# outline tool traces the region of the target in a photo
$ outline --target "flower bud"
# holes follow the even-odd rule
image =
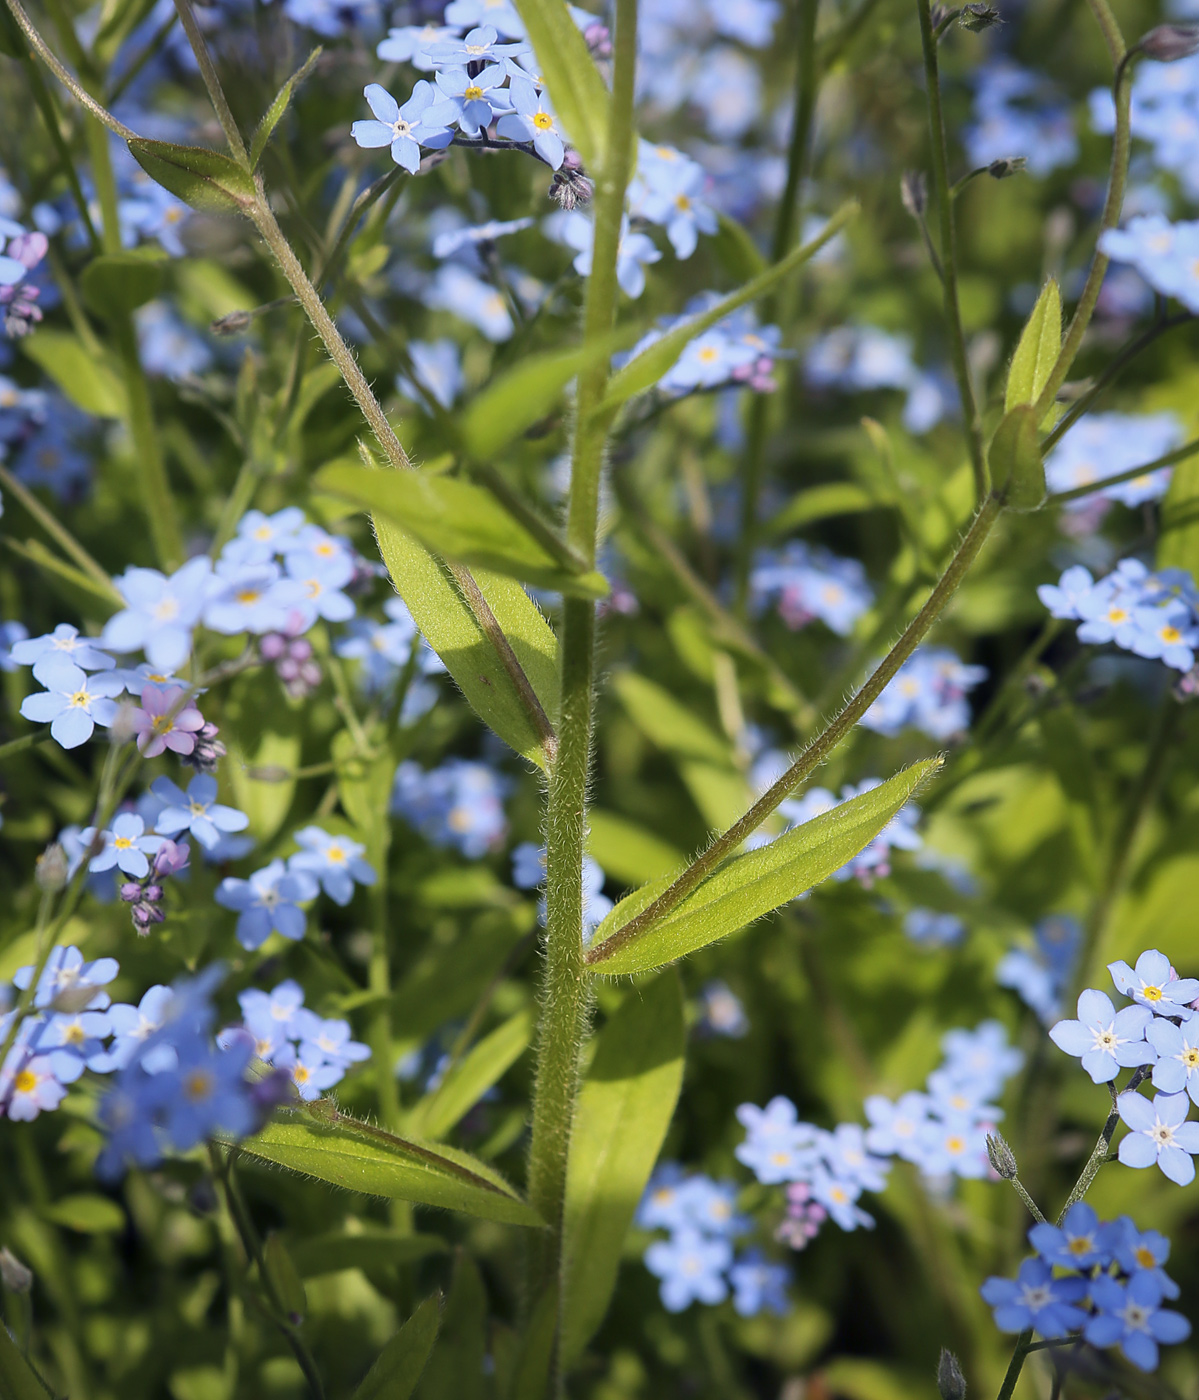
[[[1018,1166],[1011,1148],[1002,1135],[997,1133],[987,1135],[986,1144],[988,1158],[992,1167],[998,1176],[1005,1180],[1014,1180],[1018,1174]]]
[[[967,1387],[961,1367],[957,1357],[946,1348],[941,1349],[937,1370],[937,1387],[942,1400],[965,1400]]]
[[[996,159],[987,168],[987,172],[990,177],[998,180],[1008,178],[1025,170],[1027,166],[1027,158],[1023,156]]]
[[[923,171],[905,171],[901,179],[901,196],[904,207],[911,216],[918,220],[923,216],[927,207],[928,190],[927,177]]]
[[[211,333],[218,336],[231,336],[245,331],[251,324],[253,317],[252,313],[244,310],[235,310],[212,321],[209,328]]]
[[[69,877],[69,863],[63,847],[56,842],[50,844],[36,860],[35,879],[40,889],[48,893],[57,892],[65,886]]]
[[[968,3],[962,10],[958,21],[962,27],[973,33],[980,33],[1003,22],[999,13],[993,6],[985,3]]]
[[[31,1289],[33,1281],[33,1272],[17,1258],[6,1246],[0,1249],[0,1281],[6,1289],[16,1293],[28,1293]]]
[[[1145,56],[1160,62],[1176,62],[1199,52],[1199,25],[1164,24],[1153,29],[1143,37],[1137,47]]]

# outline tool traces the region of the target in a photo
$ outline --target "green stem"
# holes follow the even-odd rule
[[[220,82],[209,50],[189,0],[175,0],[176,10],[198,62],[199,68],[228,144],[237,161],[247,170],[251,169],[248,152]]]
[[[1011,1400],[1033,1338],[1033,1329],[1027,1329],[1020,1333],[1015,1344],[1014,1350],[996,1400]]]
[[[1068,501],[1081,498],[1120,483],[1132,480],[1161,468],[1189,458],[1199,452],[1199,439],[1195,439],[1143,465],[1047,497],[1044,506],[1063,504]]]
[[[588,1024],[590,1002],[582,932],[582,867],[586,830],[586,796],[591,756],[596,619],[593,602],[568,598],[564,602],[561,650],[561,712],[557,753],[549,772],[546,821],[547,863],[546,939],[528,1177],[529,1200],[550,1226],[539,1239],[531,1242],[527,1294],[530,1303],[561,1276],[563,1215],[569,1146],[578,1087],[580,1055]],[[625,194],[632,167],[634,79],[636,56],[637,0],[617,0],[614,39],[613,87],[605,162],[597,179],[593,268],[587,284],[584,318],[584,345],[608,339],[615,321],[618,290],[616,267]],[[601,355],[579,373],[568,515],[568,542],[590,568],[596,557],[599,494],[606,435],[596,413],[608,385],[608,359]]]
[[[124,607],[124,600],[115,588],[109,575],[63,524],[38,499],[30,490],[0,464],[0,483],[78,566],[90,578],[111,598],[116,607]]]
[[[1108,188],[1100,225],[1100,234],[1117,226],[1122,209],[1130,155],[1130,87],[1125,44],[1118,24],[1106,0],[1087,0],[1108,48],[1116,74],[1114,88],[1116,116]],[[1053,403],[1077,355],[1094,311],[1110,260],[1097,247],[1084,286],[1055,364],[1034,407],[1037,421],[1042,421]]]
[[[981,502],[988,489],[988,472],[983,442],[982,427],[971,377],[960,310],[957,277],[956,227],[948,174],[947,144],[941,102],[936,39],[932,27],[929,0],[917,0],[923,48],[931,141],[933,181],[938,206],[943,294],[946,321],[950,339],[951,355],[961,403],[977,499]]]
[[[980,551],[1003,508],[991,494],[982,504],[951,562],[919,612],[871,676],[820,735],[807,745],[780,779],[730,828],[714,840],[708,848],[666,891],[587,956],[588,964],[599,964],[645,931],[679,902],[709,875],[722,860],[734,853],[804,778],[833,751],[875,700],[936,621]]]
[[[1011,1178],[1011,1185],[1037,1223],[1046,1223],[1046,1218],[1018,1177]]]
[[[139,355],[135,328],[131,316],[124,315],[112,327],[122,365],[128,406],[128,420],[143,502],[156,555],[161,568],[169,572],[181,565],[184,557],[182,533],[154,418],[149,386]]]

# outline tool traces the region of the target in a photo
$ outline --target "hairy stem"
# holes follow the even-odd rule
[[[201,74],[231,151],[240,164],[250,170],[249,155],[218,76],[208,47],[189,0],[175,0],[176,10],[197,60]]]
[[[951,353],[961,404],[977,499],[982,501],[988,488],[988,473],[980,418],[971,377],[960,310],[957,277],[956,226],[948,173],[947,145],[941,102],[936,38],[932,26],[929,0],[917,0],[923,48],[931,142],[933,182],[938,206],[941,268],[945,315],[950,341]]]
[[[736,823],[714,840],[705,852],[656,900],[586,956],[588,964],[599,964],[647,930],[695,888],[763,822],[804,778],[833,751],[876,699],[936,621],[981,550],[1003,508],[995,496],[988,495],[957,551],[922,608],[872,675],[832,721],[799,755],[786,772]]]

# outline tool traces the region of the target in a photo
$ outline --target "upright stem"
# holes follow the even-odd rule
[[[587,1027],[589,1004],[582,930],[582,866],[586,828],[585,810],[591,751],[596,613],[591,601],[565,600],[561,646],[561,707],[557,753],[549,772],[546,827],[547,855],[546,943],[528,1180],[530,1201],[550,1227],[530,1248],[529,1304],[560,1275],[562,1254],[562,1224],[569,1146],[578,1085],[579,1058]],[[593,269],[587,285],[583,342],[592,344],[609,336],[615,319],[618,289],[616,270],[625,192],[631,172],[633,145],[633,85],[636,54],[637,0],[617,0],[614,42],[614,78],[606,157],[597,182]],[[604,397],[608,376],[607,357],[598,357],[579,375],[567,528],[569,543],[590,568],[594,566],[605,435],[596,412]]]
[[[771,247],[771,263],[778,263],[790,250],[796,238],[802,184],[808,168],[818,76],[815,34],[819,0],[799,0],[797,69],[785,188],[778,207]],[[748,578],[757,536],[757,514],[763,481],[767,426],[768,401],[765,395],[754,395],[751,402],[745,472],[742,484],[741,517],[735,575],[735,605],[737,612],[744,615],[748,593]],[[762,322],[771,323],[776,315],[777,298],[772,296],[762,305]]]
[[[929,0],[917,0],[923,48],[931,140],[932,170],[939,215],[940,255],[946,324],[949,332],[952,359],[961,403],[977,499],[982,500],[988,488],[988,474],[980,419],[971,378],[960,311],[957,278],[956,233],[953,202],[949,186],[946,137],[941,102],[936,39],[931,20]]]
[[[248,152],[216,72],[211,55],[189,0],[175,0],[176,9],[196,57],[199,68],[230,149],[241,165],[250,169]]]

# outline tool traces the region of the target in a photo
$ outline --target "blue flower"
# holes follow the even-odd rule
[[[861,720],[863,726],[892,737],[910,725],[943,743],[969,728],[970,707],[966,697],[968,692],[987,678],[988,668],[964,664],[950,649],[920,647],[908,658]]]
[[[536,152],[554,171],[560,169],[564,161],[566,137],[546,94],[540,93],[531,81],[524,77],[513,76],[510,83],[509,96],[513,110],[500,118],[495,131],[500,137],[517,141],[531,141]]]
[[[452,227],[436,234],[431,245],[433,256],[439,259],[449,258],[464,248],[473,249],[480,244],[492,244],[502,237],[520,232],[533,226],[536,221],[531,216],[519,219],[504,221],[490,220],[480,225]],[[415,347],[416,342],[411,342],[410,349]]]
[[[300,1032],[300,1057],[307,1064],[312,1065],[320,1060],[343,1071],[353,1063],[363,1062],[371,1057],[370,1047],[352,1039],[350,1023],[343,1019],[323,1019],[305,1009],[297,1013],[296,1026]]]
[[[238,523],[236,536],[223,548],[221,557],[240,563],[262,562],[270,559],[276,554],[283,554],[298,545],[298,533],[305,524],[304,512],[297,507],[286,507],[269,516],[258,510],[250,510],[243,515]]]
[[[354,577],[353,558],[343,550],[324,555],[313,549],[304,548],[287,552],[285,565],[288,576],[299,584],[298,599],[292,606],[292,613],[300,623],[299,628],[289,623],[288,630],[293,633],[307,629],[319,617],[331,622],[345,622],[354,615],[355,604],[342,590]]]
[[[1082,601],[1090,595],[1096,584],[1090,572],[1080,565],[1074,565],[1064,571],[1057,585],[1040,585],[1037,590],[1038,597],[1054,618],[1076,620],[1081,618],[1079,607]]]
[[[763,1184],[775,1184],[800,1179],[819,1161],[817,1130],[811,1124],[798,1122],[795,1105],[785,1097],[777,1096],[762,1110],[751,1104],[741,1104],[735,1114],[747,1131],[746,1141],[735,1147],[734,1156],[751,1169]]]
[[[637,173],[629,188],[628,199],[630,215],[664,226],[675,253],[681,259],[689,258],[695,250],[700,232],[711,235],[718,231],[717,213],[701,198],[708,181],[703,167],[672,147],[659,146],[643,141],[639,144]]]
[[[1163,455],[1180,445],[1184,438],[1183,426],[1173,412],[1154,414],[1128,415],[1118,413],[1092,414],[1073,425],[1045,459],[1046,481],[1051,493],[1069,490],[1118,474]],[[1102,490],[1101,498],[1118,501],[1130,507],[1161,498],[1169,484],[1173,470],[1167,467]],[[1084,497],[1068,504],[1067,508],[1085,509],[1090,498]]]
[[[526,38],[526,29],[511,0],[451,0],[445,10],[445,21],[459,28],[471,28],[482,25],[493,27],[501,34],[517,40]]]
[[[91,460],[82,443],[83,429],[94,422],[70,407],[65,400],[54,397],[52,414],[26,439],[14,456],[12,470],[17,479],[31,487],[47,487],[61,499],[69,501],[79,495],[90,479]],[[5,290],[0,285],[0,305]]]
[[[376,49],[377,56],[386,62],[407,63],[421,71],[430,72],[437,66],[428,51],[434,45],[454,39],[457,33],[455,28],[433,24],[427,24],[422,26],[410,25],[390,29],[387,38],[380,42]]]
[[[336,837],[315,826],[309,826],[295,832],[295,841],[305,849],[289,858],[289,871],[305,871],[317,879],[327,895],[341,906],[348,905],[353,895],[354,884],[373,885],[377,878],[374,870],[362,857],[366,847],[345,837]]]
[[[287,629],[294,613],[304,608],[307,595],[304,585],[296,579],[284,579],[278,565],[271,561],[239,562],[223,558],[215,565],[203,614],[204,626],[228,636],[247,631],[259,635]]]
[[[256,1052],[259,1058],[270,1060],[288,1040],[301,1038],[300,1014],[304,1009],[304,992],[298,983],[290,978],[277,985],[270,993],[251,988],[237,994],[246,1027],[254,1036],[257,1042]]]
[[[1043,1222],[1033,1225],[1027,1238],[1047,1265],[1086,1271],[1096,1265],[1105,1267],[1111,1262],[1114,1231],[1111,1227],[1101,1225],[1093,1208],[1085,1202],[1079,1200],[1065,1213],[1060,1226]]]
[[[1061,1020],[1049,1030],[1050,1038],[1066,1053],[1080,1058],[1082,1066],[1096,1083],[1109,1082],[1117,1077],[1120,1068],[1154,1063],[1157,1054],[1145,1039],[1146,1028],[1153,1017],[1147,1008],[1138,1006],[1126,1007],[1117,1014],[1108,996],[1097,990],[1088,988],[1078,998],[1078,1020]]]
[[[1189,1101],[1186,1093],[1156,1094],[1151,1103],[1138,1092],[1121,1093],[1116,1101],[1120,1117],[1131,1131],[1121,1140],[1118,1155],[1120,1162],[1135,1168],[1145,1168],[1157,1164],[1167,1178],[1181,1185],[1187,1185],[1196,1177],[1193,1155],[1199,1153],[1199,1122],[1188,1122]]]
[[[526,51],[528,45],[520,43],[499,43],[497,29],[490,22],[473,28],[462,38],[449,37],[428,46],[425,51],[437,68],[456,67],[462,70],[473,64],[485,65],[494,64],[509,56]]]
[[[107,1008],[110,998],[100,989],[117,976],[120,967],[114,958],[102,958],[86,963],[80,950],[73,946],[56,946],[50,954],[38,982],[33,1004],[36,1009],[90,1010]],[[20,990],[26,990],[31,985],[34,967],[25,965],[13,975],[13,983]]]
[[[983,1298],[994,1310],[994,1321],[1001,1331],[1015,1333],[1031,1328],[1047,1339],[1061,1337],[1083,1326],[1088,1316],[1079,1305],[1087,1295],[1088,1283],[1080,1278],[1054,1278],[1050,1267],[1038,1257],[1022,1262],[1015,1280],[992,1276],[979,1289]]]
[[[731,1038],[745,1037],[749,1029],[749,1022],[740,999],[722,980],[709,982],[703,989],[699,1000],[700,1018],[699,1027],[709,1035]]]
[[[25,697],[19,710],[22,716],[37,723],[50,723],[51,736],[66,750],[77,747],[92,737],[96,724],[106,727],[111,725],[117,714],[116,698],[124,688],[122,681],[110,673],[101,672],[90,676],[63,655],[51,652],[43,656],[33,667],[33,676],[47,689]]]
[[[680,1164],[667,1162],[655,1168],[636,1213],[635,1222],[638,1228],[646,1230],[661,1229],[676,1231],[688,1225],[688,1199],[683,1189],[687,1176]]]
[[[190,782],[186,794],[170,779],[161,776],[152,783],[151,791],[165,806],[158,816],[155,825],[157,831],[170,837],[186,831],[193,835],[202,846],[210,850],[215,847],[223,834],[243,831],[250,824],[248,815],[236,809],[217,803],[217,780],[209,774],[199,774]]]
[[[627,215],[622,220],[617,253],[617,280],[622,290],[631,298],[639,298],[645,287],[644,266],[660,261],[661,254],[646,234],[630,231]],[[573,263],[575,271],[584,277],[589,276],[592,268],[594,233],[594,221],[577,210],[563,216],[557,227],[557,234],[561,241],[578,251]],[[505,121],[512,121],[516,118],[503,118],[500,124],[501,130]]]
[[[990,1019],[982,1022],[973,1030],[957,1029],[946,1032],[941,1043],[946,1059],[945,1068],[960,1082],[976,1084],[980,1098],[989,1098],[998,1094],[1007,1080],[1023,1067],[1024,1053],[1008,1044],[1007,1032],[999,1021]]]
[[[1090,1295],[1097,1312],[1086,1324],[1084,1334],[1088,1342],[1099,1347],[1119,1345],[1126,1358],[1139,1369],[1146,1372],[1155,1370],[1159,1360],[1159,1343],[1171,1344],[1183,1341],[1190,1335],[1190,1324],[1181,1314],[1161,1307],[1163,1295],[1161,1285],[1150,1271],[1140,1271],[1132,1276],[1126,1284],[1108,1276],[1099,1276],[1090,1284]]]
[[[391,811],[419,830],[432,845],[456,848],[469,859],[477,859],[501,843],[506,829],[503,800],[511,784],[487,765],[455,757],[427,772],[411,759],[397,766],[391,801]]]
[[[856,1204],[863,1188],[857,1180],[839,1177],[823,1167],[818,1167],[807,1176],[811,1198],[826,1209],[829,1215],[841,1229],[850,1233],[860,1227],[869,1229],[874,1227],[874,1219]]]
[[[18,1045],[14,1046],[0,1071],[0,1108],[11,1121],[31,1121],[44,1111],[53,1111],[59,1106],[66,1094],[64,1083],[56,1071],[53,1057],[46,1055],[26,1056]]]
[[[669,1312],[681,1312],[696,1300],[712,1305],[723,1301],[728,1291],[724,1273],[732,1262],[732,1246],[725,1239],[711,1239],[692,1229],[678,1230],[668,1241],[656,1241],[647,1248],[644,1258],[645,1266],[661,1280],[660,1295],[663,1304]]]
[[[128,606],[108,620],[100,640],[107,647],[119,652],[143,650],[149,662],[159,670],[172,671],[186,661],[191,651],[192,633],[203,609],[211,566],[207,556],[199,556],[184,565],[168,578],[157,570],[132,567],[114,581]]]
[[[165,1024],[167,1011],[173,994],[169,987],[159,984],[151,987],[145,992],[137,1006],[123,1003],[114,1003],[107,1012],[112,1039],[102,1064],[92,1066],[105,1071],[123,1068],[141,1054],[145,1042]],[[153,1074],[161,1063],[151,1055],[142,1058],[143,1068]],[[166,1065],[169,1069],[174,1063],[174,1056],[172,1051]]]
[[[38,1033],[37,1048],[39,1053],[50,1055],[60,1079],[69,1080],[71,1074],[64,1075],[59,1067],[63,1061],[54,1059],[54,1051],[76,1057],[81,1064],[94,1071],[103,1072],[108,1066],[108,1057],[102,1042],[112,1033],[111,1008],[104,1010],[60,1012],[49,1017]]]
[[[751,594],[756,611],[774,602],[783,621],[794,630],[817,618],[839,636],[847,636],[860,616],[870,608],[874,596],[861,563],[853,559],[839,558],[824,550],[811,548],[801,541],[791,541],[780,551],[763,550],[756,553],[750,579]]]
[[[1180,1025],[1160,1017],[1154,1017],[1145,1032],[1147,1039],[1159,1056],[1151,1079],[1155,1087],[1167,1093],[1173,1094],[1185,1089],[1194,1103],[1199,1104],[1199,1013],[1185,1016]]]
[[[407,344],[415,380],[442,408],[449,409],[462,391],[465,383],[457,344],[449,338],[443,338],[430,342],[414,340]],[[425,408],[424,398],[415,383],[404,375],[398,375],[396,381],[397,390]]]
[[[790,1309],[785,1291],[791,1280],[791,1273],[787,1266],[768,1262],[760,1250],[748,1250],[739,1257],[729,1270],[729,1279],[733,1288],[733,1305],[736,1312],[743,1317],[754,1316],[763,1311],[784,1315]]]
[[[1107,967],[1119,991],[1159,1015],[1176,1016],[1185,1014],[1190,1008],[1189,1004],[1199,998],[1199,979],[1178,977],[1167,957],[1157,950],[1147,950],[1138,957],[1135,969],[1123,961],[1114,962]]]
[[[952,948],[966,936],[966,926],[956,914],[943,913],[935,909],[908,909],[903,918],[903,930],[912,941],[924,948]]]
[[[367,84],[364,93],[375,119],[355,121],[350,134],[360,147],[369,148],[389,147],[393,162],[415,175],[420,165],[420,146],[438,150],[449,145],[452,139],[451,124],[458,118],[454,104],[440,97],[435,87],[424,79],[416,83],[411,98],[401,107],[391,95],[377,83]]]
[[[500,63],[492,63],[473,75],[469,74],[465,68],[450,68],[436,73],[435,82],[443,97],[452,104],[456,112],[458,126],[465,135],[473,139],[479,136],[481,128],[489,127],[497,112],[507,112],[510,108],[507,93],[500,90],[508,75]]]
[[[925,1126],[929,1120],[931,1101],[927,1095],[919,1091],[909,1091],[894,1102],[881,1095],[873,1095],[866,1098],[863,1108],[871,1125],[866,1131],[865,1144],[872,1152],[882,1155],[897,1155],[905,1160],[917,1162],[924,1158],[923,1137]]]
[[[315,879],[304,871],[287,871],[282,859],[275,859],[267,866],[252,874],[247,880],[230,877],[223,879],[215,894],[216,901],[224,907],[238,912],[237,936],[243,947],[251,951],[259,948],[274,931],[291,940],[303,939],[307,917],[298,904],[316,897],[319,888]]]
[[[857,1123],[841,1123],[821,1141],[823,1157],[835,1176],[855,1183],[863,1189],[877,1191],[884,1190],[890,1165],[885,1159],[874,1156],[869,1152],[863,1128]]]
[[[1164,1297],[1177,1298],[1180,1292],[1178,1285],[1167,1275],[1162,1267],[1169,1257],[1170,1241],[1156,1230],[1140,1232],[1130,1217],[1122,1216],[1109,1227],[1112,1232],[1112,1251],[1118,1264],[1130,1275],[1145,1270],[1153,1275]]]
[[[56,655],[64,657],[84,671],[111,670],[115,664],[114,659],[98,648],[93,640],[80,635],[77,628],[62,622],[52,632],[39,637],[16,641],[11,648],[11,660],[20,665],[33,665],[46,656]]]
[[[167,303],[151,302],[136,311],[136,326],[140,361],[148,374],[176,380],[201,374],[213,364],[213,351],[199,333],[185,322]],[[174,200],[167,207],[168,212],[178,210],[187,213],[187,208]]]
[[[1131,264],[1154,289],[1166,296],[1176,297],[1191,312],[1199,312],[1199,221],[1172,223],[1158,213],[1131,218],[1123,230],[1110,229],[1100,234],[1098,249],[1116,262]]]
[[[19,663],[12,657],[12,648],[28,637],[28,629],[19,620],[0,621],[0,671],[9,673],[15,671]]]
[[[153,855],[163,843],[162,837],[145,834],[145,821],[138,815],[126,811],[115,818],[111,830],[97,832],[95,828],[86,828],[81,834],[81,841],[88,847],[99,837],[103,839],[103,849],[90,860],[88,868],[93,874],[117,867],[126,874],[136,879],[143,879],[149,874],[149,855]]]
[[[501,293],[465,268],[453,263],[441,265],[432,280],[422,277],[420,295],[426,305],[432,309],[449,311],[476,327],[486,338],[497,343],[510,339],[515,328],[506,300]]]
[[[288,1072],[298,1095],[303,1101],[310,1102],[320,1097],[324,1091],[334,1086],[344,1078],[344,1067],[326,1060],[319,1052],[313,1052],[303,1045],[299,1049],[289,1044],[276,1054],[272,1062],[277,1067]]]
[[[1005,58],[985,65],[975,72],[974,122],[961,133],[970,161],[976,166],[989,165],[992,161],[1018,155],[1026,156],[1031,175],[1043,176],[1064,165],[1071,165],[1078,156],[1078,145],[1070,109],[1057,99],[1038,76]]]

